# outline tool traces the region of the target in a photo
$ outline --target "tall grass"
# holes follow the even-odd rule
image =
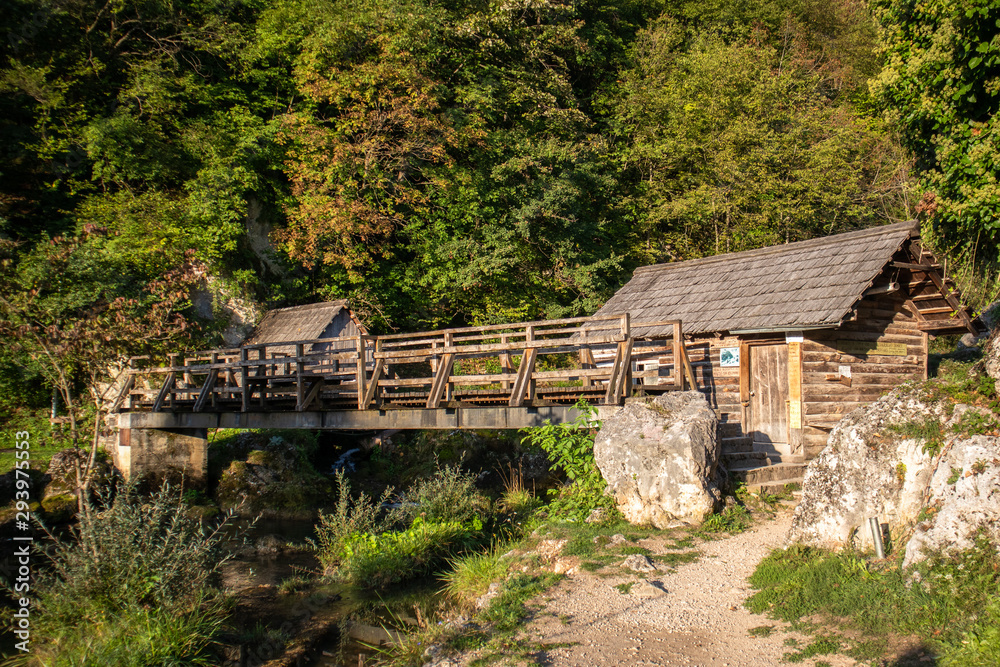
[[[510,558],[503,558],[504,551],[499,544],[494,544],[488,551],[471,553],[461,556],[450,561],[451,569],[440,576],[444,584],[442,592],[461,606],[470,607],[489,590],[490,584],[502,582],[507,576],[510,566]]]
[[[82,516],[70,539],[55,542],[50,552],[51,568],[40,574],[37,583],[37,616],[33,620],[34,642],[31,655],[21,657],[16,664],[44,665],[51,667],[122,665],[139,667],[169,665],[209,665],[218,661],[207,650],[226,615],[226,603],[218,587],[219,566],[226,560],[219,548],[222,538],[221,525],[210,531],[189,515],[179,492],[165,485],[149,497],[141,497],[132,486],[100,492],[96,506]]]
[[[358,534],[384,532],[400,519],[400,513],[396,511],[387,511],[383,509],[393,492],[391,487],[387,488],[379,498],[375,499],[362,492],[357,498],[352,497],[350,484],[343,471],[337,471],[335,481],[338,497],[333,513],[319,513],[319,522],[316,527],[318,546],[318,558],[326,570],[335,569],[343,554],[345,545],[349,539]]]

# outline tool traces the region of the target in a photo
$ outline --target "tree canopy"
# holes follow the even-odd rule
[[[983,0],[956,3],[873,0],[874,17],[862,0],[732,2],[728,0],[512,0],[115,0],[12,0],[0,9],[8,33],[0,45],[0,228],[7,324],[74,328],[94,313],[121,312],[159,332],[138,345],[110,346],[120,353],[185,336],[212,345],[221,327],[200,320],[190,296],[199,287],[273,306],[351,297],[376,331],[591,313],[639,266],[787,242],[912,217],[917,200],[947,247],[995,248],[997,225],[993,114],[996,101],[996,10]],[[20,367],[16,351],[4,350],[0,376]],[[167,327],[157,302],[192,326]],[[155,295],[159,285],[175,285],[170,300]]]

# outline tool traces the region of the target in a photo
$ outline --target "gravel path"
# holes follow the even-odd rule
[[[803,647],[809,639],[784,630],[777,622],[750,613],[741,605],[752,592],[746,580],[759,562],[772,549],[781,546],[791,521],[791,511],[782,511],[775,520],[765,522],[744,533],[697,546],[702,555],[697,562],[679,565],[673,573],[651,573],[646,584],[636,576],[601,577],[582,571],[567,578],[546,594],[540,611],[526,629],[527,638],[551,647],[537,656],[540,663],[554,667],[592,667],[618,665],[686,665],[708,667],[767,667],[781,663],[783,655],[792,650],[784,643],[792,637]],[[808,666],[822,660],[834,667],[848,667],[858,663],[841,655],[826,655],[799,663]],[[751,637],[748,630],[765,625],[777,626],[769,637]],[[656,553],[663,548],[652,539],[640,543]],[[636,582],[627,595],[615,588],[616,584]]]

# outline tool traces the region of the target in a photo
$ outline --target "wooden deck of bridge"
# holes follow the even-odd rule
[[[403,334],[359,336],[249,345],[240,348],[210,350],[184,356],[174,353],[166,366],[144,367],[147,358],[134,358],[114,407],[133,428],[275,427],[349,429],[418,428],[515,428],[549,419],[559,422],[573,417],[578,400],[606,408],[620,405],[628,395],[681,389],[694,383],[680,321],[631,323],[628,313],[609,317],[571,318]],[[664,332],[661,336],[634,337],[632,331],[651,327]]]

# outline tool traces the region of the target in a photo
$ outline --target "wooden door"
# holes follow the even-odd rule
[[[786,345],[782,344],[750,346],[750,411],[751,435],[755,444],[784,444],[788,442],[788,355]]]

